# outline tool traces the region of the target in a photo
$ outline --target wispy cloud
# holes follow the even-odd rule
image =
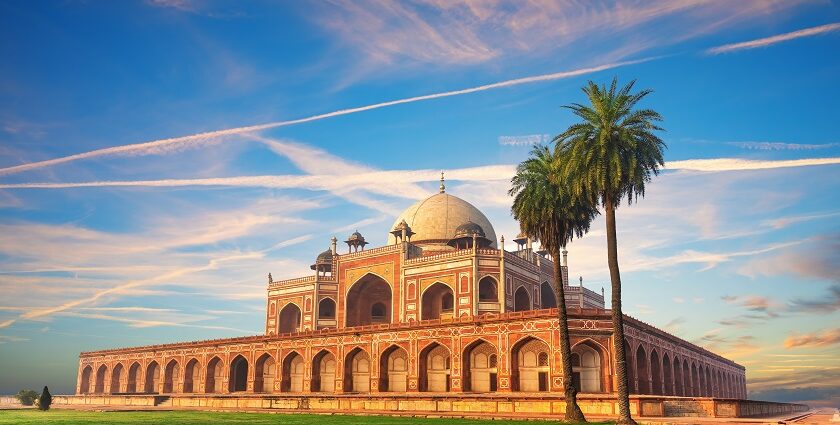
[[[815,150],[827,149],[836,147],[840,147],[840,143],[810,144],[789,143],[775,142],[730,142],[727,144],[746,149],[755,150],[774,151],[793,150],[795,151],[802,150],[806,151]]]
[[[840,328],[835,328],[817,332],[798,335],[798,334],[791,335],[785,340],[784,344],[785,348],[818,347],[840,344]]]
[[[769,37],[743,42],[728,44],[707,49],[705,53],[713,55],[732,52],[740,50],[749,49],[760,48],[795,39],[806,37],[814,36],[840,30],[840,23],[833,23],[800,30]]]
[[[671,161],[666,163],[665,168],[672,170],[697,171],[704,172],[744,171],[809,166],[840,164],[840,157],[831,157],[827,158],[819,158],[788,160],[757,160],[733,158],[706,159]]]
[[[657,58],[645,58],[637,60],[611,63],[579,69],[512,79],[463,89],[412,97],[330,112],[293,120],[272,122],[264,124],[232,128],[140,143],[105,148],[67,156],[8,167],[0,168],[0,175],[7,175],[61,164],[75,161],[113,155],[152,155],[165,153],[175,150],[192,148],[209,143],[218,143],[220,138],[258,132],[270,129],[315,121],[403,104],[449,97],[514,86],[569,78],[650,61]]]

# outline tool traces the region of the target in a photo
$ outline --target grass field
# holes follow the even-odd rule
[[[53,409],[47,412],[32,410],[10,410],[0,411],[0,424],[42,424],[59,425],[82,424],[112,424],[117,425],[146,424],[189,425],[218,424],[237,424],[260,425],[276,424],[291,425],[329,424],[346,425],[447,425],[451,424],[466,425],[520,425],[533,422],[527,422],[507,420],[488,420],[405,418],[397,417],[332,415],[328,416],[322,415],[214,412],[185,411],[171,412],[99,412],[64,410]]]

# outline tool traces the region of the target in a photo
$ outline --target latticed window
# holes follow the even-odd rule
[[[538,365],[541,366],[548,366],[548,362],[549,358],[548,357],[548,353],[544,352],[540,352],[538,356]]]

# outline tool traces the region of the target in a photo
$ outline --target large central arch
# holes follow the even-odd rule
[[[375,324],[390,323],[392,312],[392,293],[390,285],[381,277],[368,273],[353,284],[347,294],[345,314],[346,314],[346,327],[361,326]]]

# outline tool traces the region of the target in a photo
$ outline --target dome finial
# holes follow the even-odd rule
[[[440,182],[439,192],[441,193],[445,193],[444,175],[444,171],[442,169],[441,173]]]

